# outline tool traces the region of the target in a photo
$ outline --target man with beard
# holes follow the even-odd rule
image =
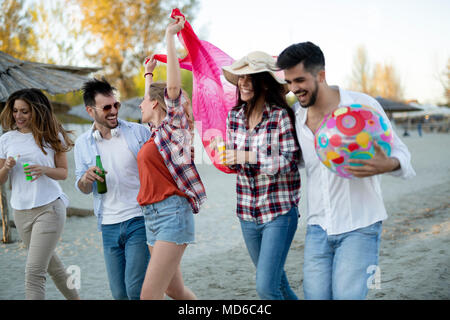
[[[114,94],[115,89],[104,79],[100,80],[94,79],[85,83],[83,87],[83,97],[87,112],[94,120],[92,128],[79,136],[75,143],[74,154],[76,169],[76,178],[75,187],[80,191],[86,194],[93,192],[94,206],[94,212],[98,219],[98,228],[102,233],[103,248],[106,267],[111,291],[114,299],[140,299],[140,294],[150,255],[147,247],[145,226],[143,214],[137,201],[137,197],[140,187],[137,163],[137,153],[150,136],[149,130],[142,125],[118,119],[118,113],[120,105]],[[101,170],[96,164],[96,155],[100,155],[102,165],[106,172],[107,192],[102,194],[97,193],[97,181],[104,182],[98,174]]]
[[[277,64],[283,71],[290,90],[297,96],[298,101],[293,107],[296,114],[296,130],[302,151],[307,179],[307,228],[304,253],[303,286],[305,299],[365,299],[372,279],[379,279],[378,257],[382,223],[387,216],[382,197],[380,183],[381,174],[386,173],[407,179],[416,175],[410,163],[410,152],[395,133],[390,157],[375,143],[375,156],[369,160],[350,160],[350,162],[358,163],[362,166],[347,166],[345,170],[359,178],[353,179],[341,178],[323,166],[315,152],[314,143],[314,134],[325,116],[339,107],[354,104],[366,105],[375,109],[390,123],[382,108],[376,100],[366,94],[344,90],[338,87],[328,85],[326,81],[325,62],[324,56],[320,48],[311,42],[304,42],[289,46],[278,57]]]

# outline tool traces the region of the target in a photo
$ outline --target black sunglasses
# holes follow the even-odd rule
[[[103,106],[104,107],[95,107],[93,108],[100,109],[101,109],[106,112],[112,109],[112,107],[115,107],[118,111],[121,106],[121,103],[119,102],[115,102],[115,103],[111,105],[111,104]]]

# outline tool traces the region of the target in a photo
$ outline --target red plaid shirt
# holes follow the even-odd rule
[[[191,155],[191,142],[192,137],[184,110],[181,104],[181,89],[180,94],[177,99],[171,100],[167,95],[167,90],[165,93],[165,101],[167,108],[167,116],[164,118],[159,127],[156,128],[153,124],[149,123],[150,128],[152,131],[152,137],[155,137],[154,141],[170,173],[180,190],[186,194],[194,213],[198,213],[201,205],[206,199],[206,194],[205,189],[195,165],[192,160]]]
[[[237,171],[237,216],[241,219],[255,222],[259,224],[268,222],[280,215],[287,213],[293,206],[297,206],[300,199],[300,188],[301,184],[299,171],[297,166],[299,149],[295,142],[294,133],[294,128],[286,110],[279,107],[266,104],[262,116],[261,122],[250,133],[246,124],[245,114],[243,106],[233,108],[229,113],[227,119],[227,149],[250,151],[255,151],[257,155],[257,164],[246,163],[242,165],[238,164],[229,167]]]

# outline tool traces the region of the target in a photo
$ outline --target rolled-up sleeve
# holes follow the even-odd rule
[[[396,177],[400,177],[404,179],[408,179],[414,177],[416,173],[412,166],[411,161],[411,155],[406,145],[401,141],[399,137],[393,129],[391,129],[393,134],[393,143],[391,151],[390,157],[396,158],[400,163],[400,168],[394,171],[387,173]],[[374,99],[372,99],[372,105],[380,112],[390,128],[392,128],[392,125],[385,112],[382,106]]]
[[[180,128],[189,130],[189,125],[181,101],[182,92],[181,89],[177,98],[173,99],[168,98],[167,89],[166,87],[165,92],[165,101],[167,109],[167,116],[169,121],[169,125]]]
[[[394,138],[393,143],[391,154],[390,156],[396,158],[400,163],[400,169],[388,173],[393,176],[400,177],[404,179],[408,179],[414,177],[416,173],[412,166],[411,161],[411,155],[408,149],[404,143],[400,139],[397,134],[393,131]]]

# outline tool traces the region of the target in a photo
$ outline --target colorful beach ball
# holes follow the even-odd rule
[[[389,157],[391,151],[393,138],[392,129],[377,110],[368,106],[357,104],[353,104],[349,106],[340,107],[324,118],[315,135],[315,150],[320,160],[326,167],[339,176],[345,178],[354,178],[351,174],[345,170],[344,166],[348,165],[357,166],[362,166],[359,164],[352,164],[348,163],[348,159],[363,159],[365,160],[373,158],[375,152],[374,147],[375,140],[384,150]]]

